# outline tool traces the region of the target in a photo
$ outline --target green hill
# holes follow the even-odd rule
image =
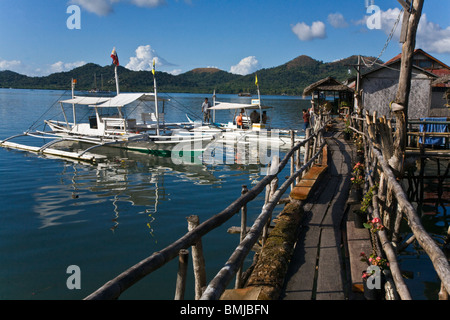
[[[348,70],[355,74],[353,67],[349,66],[357,63],[357,55],[339,61],[327,63],[302,55],[282,65],[273,68],[263,69],[257,71],[261,94],[278,94],[301,95],[305,87],[323,78],[330,76],[342,81],[350,77]],[[159,92],[170,92],[211,93],[214,89],[218,93],[232,93],[247,92],[256,93],[255,78],[255,73],[243,76],[234,74],[214,68],[199,68],[176,76],[163,72],[156,72]],[[69,89],[71,79],[77,79],[77,90],[87,90],[94,89],[95,85],[94,76],[96,76],[96,85],[99,90],[103,82],[103,89],[115,91],[114,67],[110,65],[104,67],[91,63],[82,66],[67,72],[61,72],[42,77],[30,77],[10,71],[0,71],[0,87],[9,88],[50,89]],[[153,91],[153,76],[151,71],[132,71],[120,66],[118,70],[121,92],[138,91]]]

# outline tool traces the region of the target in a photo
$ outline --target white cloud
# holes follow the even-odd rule
[[[326,38],[326,28],[324,23],[320,21],[314,21],[311,26],[309,26],[303,22],[300,22],[295,25],[291,28],[292,32],[297,35],[298,38],[303,41],[307,41],[315,39],[321,39]]]
[[[443,28],[439,25],[428,20],[426,13],[422,13],[417,32],[416,39],[416,48],[420,48],[431,53],[450,53],[450,27]],[[400,13],[400,8],[395,8],[393,9],[389,9],[385,11],[380,11],[381,16],[381,30],[387,35],[389,35]],[[401,33],[403,14],[402,14],[399,23],[395,32],[393,41],[398,41]],[[365,16],[362,20],[357,21],[356,24],[361,24],[366,25],[366,21],[369,16]]]
[[[13,71],[16,70],[22,66],[22,65],[21,61],[17,60],[1,60],[0,58],[0,70],[9,70]]]
[[[131,2],[136,5],[142,7],[155,7],[166,4],[166,1],[164,0],[132,0]]]
[[[0,59],[0,70],[8,70],[16,72],[23,75],[32,76],[46,76],[53,73],[60,72],[69,71],[75,68],[86,64],[86,62],[82,61],[71,62],[67,63],[59,61],[50,65],[42,65],[38,68],[25,64],[18,60],[13,60],[9,61]]]
[[[421,48],[426,51],[442,54],[443,53],[450,53],[450,26],[445,29],[438,25],[432,22],[428,21],[426,14],[422,14],[421,20],[420,20],[417,33],[416,46],[417,48]]]
[[[235,74],[246,75],[254,72],[261,68],[261,66],[255,56],[248,56],[250,57],[243,58],[237,65],[231,66],[230,71],[231,73]]]
[[[105,16],[113,12],[113,7],[114,3],[123,2],[128,2],[134,5],[141,7],[147,7],[151,8],[160,6],[166,4],[166,0],[71,0],[70,3],[75,4],[80,6],[89,12],[94,13],[101,16]]]
[[[175,75],[178,75],[182,73],[182,69],[173,69],[175,70],[167,71],[167,73],[177,76]]]
[[[69,71],[75,68],[85,65],[87,63],[84,61],[80,61],[68,63],[65,63],[61,61],[59,61],[49,66],[47,73],[53,73],[60,72]]]
[[[344,28],[348,27],[348,24],[345,19],[341,13],[332,13],[328,15],[328,22],[335,28]]]
[[[155,66],[157,69],[160,68],[171,67],[175,65],[168,62],[164,59],[159,56],[154,49],[152,49],[150,45],[140,45],[136,50],[136,55],[133,57],[131,57],[128,63],[125,67],[128,69],[135,71],[142,71],[147,70],[147,71],[152,69],[153,59],[155,59]]]
[[[89,12],[94,13],[98,15],[103,16],[107,15],[113,12],[112,3],[116,1],[106,0],[71,0],[70,4],[71,3],[82,7]]]

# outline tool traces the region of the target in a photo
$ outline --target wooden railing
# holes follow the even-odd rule
[[[271,166],[264,178],[251,189],[245,192],[225,209],[202,223],[191,227],[187,233],[170,245],[138,263],[122,273],[85,298],[86,300],[117,299],[126,290],[137,282],[175,258],[180,257],[180,269],[177,281],[177,291],[175,295],[176,299],[183,299],[186,279],[181,275],[186,274],[186,259],[187,249],[192,246],[198,259],[194,257],[194,274],[196,282],[196,299],[200,298],[204,300],[219,299],[232,278],[236,273],[238,277],[236,284],[240,286],[240,272],[244,260],[258,239],[266,237],[272,213],[278,202],[289,186],[294,184],[296,180],[318,160],[325,144],[323,133],[326,123],[323,117],[315,127],[317,129],[304,140],[294,145],[281,162],[276,158],[272,160]],[[201,238],[223,224],[247,206],[248,203],[266,189],[268,196],[260,214],[247,233],[246,220],[243,216],[241,228],[242,232],[240,243],[224,266],[205,288],[202,283],[205,278],[204,269],[201,261],[203,256]],[[282,184],[280,188],[276,188],[278,175],[285,167],[291,161],[291,176]],[[305,161],[301,162],[300,148],[304,147]],[[311,150],[315,151],[311,156]]]
[[[358,118],[352,118],[352,124],[349,128],[364,141],[366,193],[371,186],[373,190],[372,204],[369,211],[369,219],[380,218],[385,228],[375,233],[378,239],[374,245],[383,250],[390,264],[390,270],[398,293],[401,299],[410,300],[411,295],[403,279],[397,259],[399,240],[400,227],[402,220],[406,218],[414,238],[428,255],[442,284],[441,291],[450,292],[450,267],[448,258],[424,228],[415,209],[408,199],[396,175],[388,163],[389,158],[381,150],[383,145],[377,141],[393,137],[379,137],[390,133],[378,129],[376,119],[367,117],[366,119]],[[381,120],[382,128],[386,122]]]

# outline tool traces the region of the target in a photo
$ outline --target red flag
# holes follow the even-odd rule
[[[115,47],[114,47],[111,53],[111,57],[113,60],[113,64],[117,66],[119,66],[119,61],[117,53],[115,49]]]

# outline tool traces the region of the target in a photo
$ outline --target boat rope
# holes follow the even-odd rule
[[[35,121],[34,121],[26,131],[27,133],[33,129],[34,129],[37,123],[41,121],[46,114],[60,101],[63,96],[67,94],[69,90],[65,90],[47,110]]]
[[[202,120],[201,116],[199,116],[191,111],[188,107],[172,96],[167,93],[162,93],[165,95],[171,100],[169,101],[174,101],[176,104],[172,104],[172,108],[173,107],[178,110],[184,112],[189,115],[189,116],[198,120]],[[177,104],[179,105],[179,107],[176,105]]]
[[[392,39],[398,25],[401,19],[404,10],[403,7],[400,11],[396,21],[394,24],[392,29],[391,30],[390,34],[389,34],[384,46],[377,58],[372,61],[371,63],[367,63],[364,59],[362,56],[361,59],[365,66],[369,68],[373,66],[379,59],[383,54],[387,48],[389,44]]]

